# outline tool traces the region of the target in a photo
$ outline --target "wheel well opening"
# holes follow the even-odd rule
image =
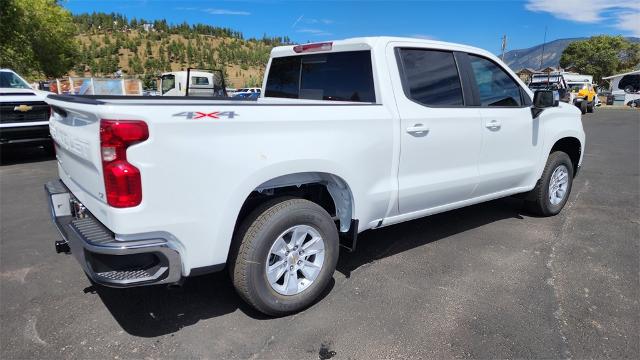
[[[255,209],[263,203],[278,197],[292,197],[305,199],[313,202],[324,208],[334,220],[337,219],[337,211],[333,200],[326,186],[320,183],[312,183],[308,184],[302,184],[298,186],[287,186],[261,190],[255,190],[251,192],[243,204],[239,213],[236,223],[236,227]]]
[[[566,153],[570,158],[573,166],[574,176],[578,170],[578,166],[582,150],[580,142],[577,138],[570,137],[566,137],[559,140],[555,143],[550,152],[561,151]]]

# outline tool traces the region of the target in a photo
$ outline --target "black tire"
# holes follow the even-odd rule
[[[594,112],[595,104],[595,100],[587,104],[587,111],[588,113],[592,113]]]
[[[584,100],[580,102],[580,107],[579,105],[580,110],[583,115],[586,114],[587,110],[587,102],[588,101]]]
[[[555,151],[549,156],[541,177],[536,184],[535,188],[526,195],[525,205],[528,211],[540,216],[552,216],[558,214],[565,205],[569,197],[572,187],[573,176],[574,172],[573,165],[570,158],[566,153],[559,151]],[[557,204],[552,204],[549,195],[549,186],[552,175],[556,169],[564,165],[568,171],[568,179],[566,191],[562,200]]]
[[[292,198],[279,198],[261,205],[246,218],[236,232],[234,240],[235,247],[232,251],[229,262],[231,279],[239,295],[249,304],[262,313],[273,316],[281,316],[301,311],[315,302],[325,289],[333,275],[338,258],[339,248],[339,240],[336,226],[331,217],[322,207],[308,200]],[[317,277],[307,288],[294,295],[282,295],[274,290],[267,278],[265,266],[271,247],[282,233],[296,225],[307,225],[313,227],[324,240],[324,261]]]

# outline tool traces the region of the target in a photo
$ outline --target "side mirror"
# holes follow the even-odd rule
[[[539,90],[534,93],[533,106],[536,108],[542,109],[550,107],[555,107],[559,106],[559,102],[560,96],[558,91],[546,90]]]
[[[535,118],[545,109],[551,107],[555,107],[559,106],[560,95],[558,91],[548,90],[539,90],[534,93],[533,106],[531,110],[533,118]]]

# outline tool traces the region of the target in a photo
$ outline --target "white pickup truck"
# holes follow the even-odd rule
[[[28,82],[10,69],[0,69],[0,148],[5,148],[23,145],[43,145],[47,148],[52,148],[52,144],[48,124],[50,108],[44,100],[48,93],[32,89]]]
[[[117,287],[180,282],[186,277],[228,268],[237,291],[248,303],[266,314],[281,315],[299,311],[312,303],[325,288],[335,269],[340,246],[353,251],[359,232],[520,193],[529,209],[542,216],[556,215],[565,205],[584,153],[585,137],[578,108],[559,102],[553,91],[531,92],[506,65],[490,53],[470,46],[406,38],[373,37],[274,48],[268,64],[261,97],[257,102],[175,97],[48,96],[47,102],[53,107],[50,129],[56,145],[60,179],[46,184],[52,217],[64,239],[56,243],[57,252],[73,252],[88,275],[99,284]]]

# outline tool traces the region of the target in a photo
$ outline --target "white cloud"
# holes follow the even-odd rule
[[[305,19],[305,22],[309,24],[319,24],[328,25],[334,23],[334,21],[330,19],[318,19],[309,18]]]
[[[291,27],[295,29],[298,24],[313,25],[330,25],[334,23],[334,21],[330,19],[322,19],[306,18],[303,14],[298,17],[294,22]],[[297,31],[299,32],[314,33],[326,35],[330,35],[331,34],[323,30],[317,29],[301,29],[304,31]]]
[[[640,11],[638,12],[634,12],[622,13],[618,15],[617,21],[615,25],[617,28],[627,32],[635,36],[640,37]]]
[[[303,33],[310,34],[316,36],[328,36],[333,34],[324,30],[318,29],[309,28],[305,28],[303,29],[299,29],[295,31],[299,33]]]
[[[589,1],[577,0],[529,0],[525,6],[527,10],[535,12],[547,12],[558,18],[583,23],[600,23],[609,21],[612,26],[627,33],[640,37],[640,1],[636,0],[593,0]]]
[[[217,9],[207,8],[209,9],[204,9],[204,11],[212,15],[237,15],[246,16],[251,15],[251,13],[246,11],[240,11],[224,9]]]

